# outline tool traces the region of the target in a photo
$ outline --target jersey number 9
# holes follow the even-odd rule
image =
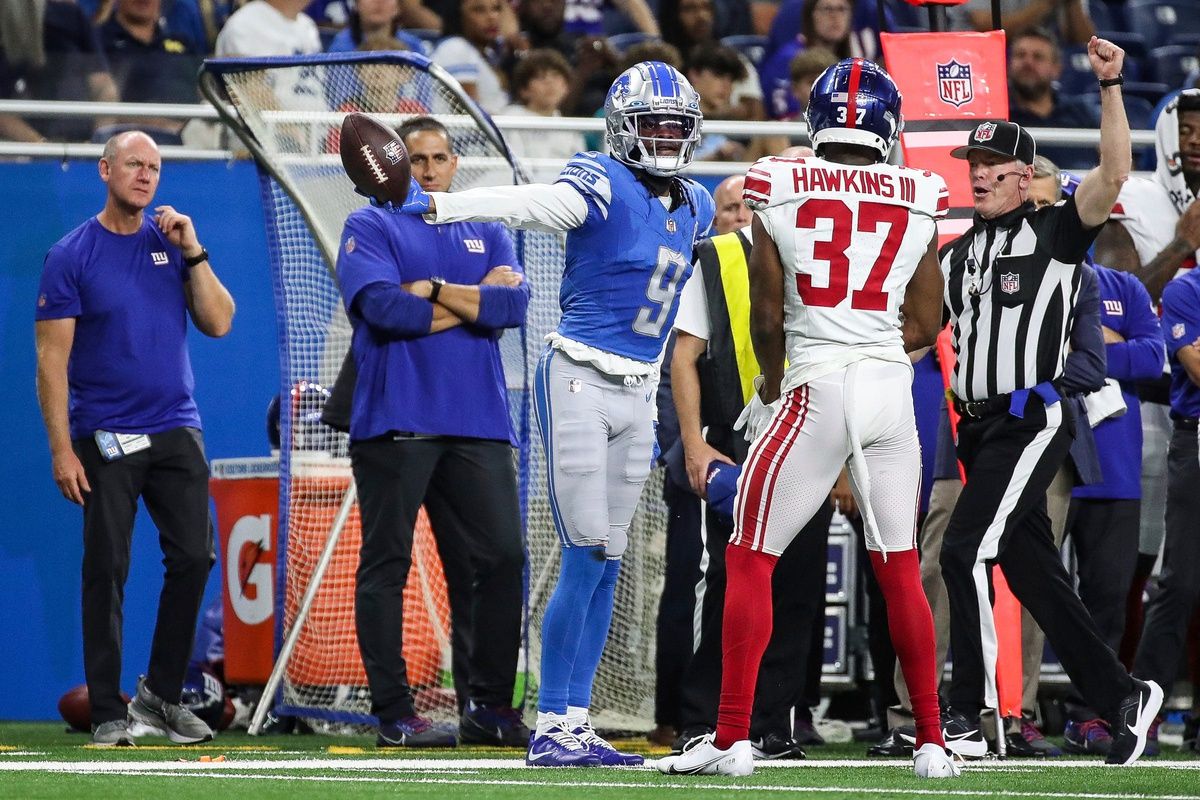
[[[677,294],[678,285],[686,270],[688,264],[681,254],[664,246],[660,246],[656,265],[644,294],[654,305],[641,307],[632,326],[635,333],[658,338],[668,318]]]

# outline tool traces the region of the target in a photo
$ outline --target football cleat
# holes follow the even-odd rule
[[[1048,741],[1032,720],[1027,717],[1022,717],[1019,730],[1011,732],[1006,735],[1006,754],[1010,757],[1025,757],[1036,758],[1057,757],[1062,755],[1062,750]]]
[[[530,737],[526,760],[527,766],[558,767],[588,767],[601,765],[601,758],[577,739],[564,723],[556,722],[541,731],[535,731]]]
[[[1143,682],[1133,677],[1134,689],[1121,703],[1110,722],[1110,729],[1114,737],[1105,763],[1113,765],[1128,765],[1133,763],[1142,755],[1147,743],[1147,735],[1162,705],[1163,691],[1155,681]]]
[[[640,766],[644,764],[644,757],[637,754],[620,752],[607,741],[597,734],[589,721],[585,720],[582,724],[578,725],[572,729],[571,733],[589,751],[599,757],[602,766]]]
[[[805,752],[802,748],[794,739],[778,733],[770,733],[750,741],[753,757],[757,760],[799,760],[807,758]]]
[[[867,755],[873,757],[908,757],[913,755],[916,734],[914,726],[898,726],[887,733],[885,737],[867,750]]]
[[[458,733],[460,741],[465,744],[478,744],[502,747],[527,747],[531,733],[529,728],[524,724],[519,711],[509,706],[493,706],[469,701],[460,718]]]
[[[914,773],[917,777],[936,779],[957,777],[961,775],[961,768],[956,762],[952,752],[929,741],[917,750],[914,755]]]
[[[656,765],[660,772],[667,774],[748,776],[754,772],[754,760],[750,742],[746,740],[735,742],[728,750],[720,750],[714,745],[715,734],[709,734],[690,741],[682,754],[659,759]]]
[[[421,716],[411,716],[392,722],[381,722],[378,727],[376,743],[376,748],[394,748],[398,747],[413,748],[440,747],[452,748],[458,744],[454,732],[440,725],[436,725]]]
[[[948,708],[942,711],[941,722],[945,745],[952,753],[965,759],[976,759],[985,757],[989,751],[987,742],[982,734],[978,720],[970,721],[962,714]],[[895,733],[900,740],[915,748],[916,744],[915,728],[905,726],[896,729]]]
[[[1064,731],[1064,751],[1071,754],[1088,755],[1108,755],[1112,742],[1112,736],[1106,722],[1100,719],[1092,719],[1081,722],[1070,720],[1066,723]]]

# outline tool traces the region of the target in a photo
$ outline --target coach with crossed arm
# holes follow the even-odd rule
[[[129,745],[137,735],[161,734],[180,744],[211,740],[212,730],[179,702],[202,596],[213,560],[206,462],[186,341],[188,315],[201,333],[218,338],[230,330],[235,303],[213,272],[191,219],[165,204],[146,214],[157,190],[162,162],[156,145],[146,134],[132,130],[107,141],[98,168],[108,192],[104,209],[56,243],[45,257],[36,309],[37,391],[50,445],[54,478],[64,496],[83,508],[82,601],[85,674],[90,698],[94,745]],[[127,708],[120,695],[123,602],[137,502],[140,496],[159,531],[165,569],[148,669]]]
[[[1065,202],[1039,209],[1028,199],[1036,147],[1029,131],[1009,122],[981,122],[953,156],[968,160],[976,214],[972,228],[941,250],[941,263],[957,361],[951,381],[954,405],[961,417],[956,450],[968,478],[946,530],[940,559],[951,611],[950,629],[954,668],[944,725],[947,741],[982,740],[978,719],[982,706],[996,706],[996,632],[991,610],[990,563],[999,562],[1013,591],[1044,631],[1082,697],[1110,720],[1113,737],[1107,763],[1130,764],[1142,754],[1146,734],[1163,699],[1159,685],[1131,678],[1109,648],[1079,598],[1054,546],[1045,505],[1045,490],[1068,453],[1075,413],[1060,392],[1067,346],[1072,330],[1084,258],[1131,168],[1130,133],[1121,97],[1123,50],[1094,36],[1088,44],[1089,59],[1100,84],[1102,107],[1100,163]]]
[[[525,748],[530,733],[511,706],[521,632],[524,554],[513,452],[515,445],[498,342],[501,330],[522,324],[530,295],[506,229],[495,223],[460,223],[438,226],[382,208],[366,207],[349,215],[342,234],[336,273],[353,330],[352,353],[357,372],[350,417],[350,455],[362,513],[362,543],[356,581],[356,631],[379,726],[378,747],[455,746],[456,736],[417,715],[402,653],[403,600],[418,509],[425,504],[443,561],[458,655],[455,682],[463,709],[458,735],[466,742]],[[397,132],[408,149],[414,179],[427,191],[448,191],[458,165],[448,131],[430,116],[408,120]]]

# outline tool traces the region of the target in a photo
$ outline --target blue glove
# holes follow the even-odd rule
[[[658,421],[653,422],[652,443],[652,452],[650,465],[651,471],[662,463],[662,452],[658,437]]]
[[[415,178],[410,178],[410,188],[405,201],[398,211],[402,213],[411,214],[425,214],[430,212],[431,198],[429,194],[423,190]]]
[[[389,201],[380,201],[373,196],[367,194],[356,187],[354,191],[359,195],[367,198],[371,206],[395,213],[399,210],[397,207]]]

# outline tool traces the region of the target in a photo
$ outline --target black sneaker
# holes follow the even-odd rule
[[[1011,757],[1034,758],[1041,758],[1058,757],[1062,755],[1062,750],[1048,741],[1033,721],[1027,717],[1022,717],[1019,730],[1006,734],[1006,754]]]
[[[376,743],[377,748],[405,747],[410,748],[452,748],[458,744],[454,733],[440,726],[436,726],[428,720],[418,716],[410,716],[394,722],[380,722]]]
[[[1133,678],[1134,689],[1120,704],[1109,720],[1113,738],[1106,764],[1125,765],[1132,764],[1142,755],[1146,745],[1148,732],[1155,720],[1163,702],[1163,691],[1155,681],[1143,681]]]
[[[1063,733],[1064,741],[1064,752],[1081,755],[1100,755],[1107,756],[1110,750],[1112,742],[1112,736],[1106,722],[1100,719],[1092,719],[1083,721],[1068,720]]]
[[[777,733],[770,733],[760,737],[751,739],[751,747],[754,760],[799,760],[807,758],[805,752],[795,740],[785,735]]]
[[[988,754],[988,745],[981,731],[978,719],[970,720],[964,715],[952,709],[948,708],[942,712],[941,720],[945,746],[955,754],[964,758],[982,758]]]
[[[1185,724],[1180,748],[1181,752],[1192,753],[1200,753],[1200,746],[1198,746],[1200,730],[1200,715],[1188,715],[1185,720]]]
[[[915,728],[908,726],[902,726],[893,729],[887,733],[885,737],[867,750],[867,755],[874,757],[896,757],[901,758],[914,756]]]
[[[468,701],[460,719],[458,731],[459,739],[463,744],[476,744],[527,749],[529,744],[530,730],[523,722],[520,712],[509,706],[492,706]]]
[[[715,732],[714,728],[706,726],[694,726],[685,727],[681,734],[676,738],[672,745],[671,755],[681,755],[684,751],[689,743],[696,739],[698,739]]]

